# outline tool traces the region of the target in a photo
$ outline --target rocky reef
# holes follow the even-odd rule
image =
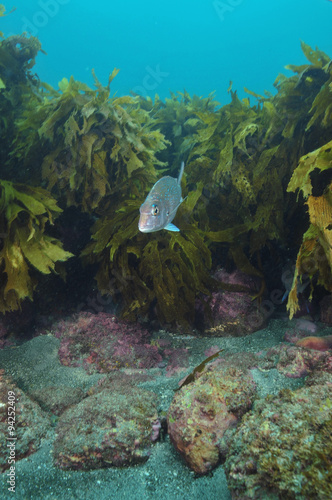
[[[3,472],[10,468],[13,463],[14,469],[16,461],[28,456],[38,450],[41,444],[42,439],[47,433],[51,426],[51,422],[47,414],[41,410],[40,406],[29,398],[25,393],[16,386],[4,372],[4,370],[0,370],[0,471]]]
[[[296,391],[284,390],[276,397],[270,397],[256,402],[251,412],[246,415],[232,437],[231,444],[225,464],[225,469],[233,499],[262,499],[268,498],[272,500],[317,498],[327,500],[332,494],[331,458],[332,454],[331,443],[332,424],[331,407],[332,387],[331,383],[317,380],[314,385]]]
[[[175,447],[193,471],[199,474],[205,474],[215,468],[228,449],[224,441],[224,434],[230,428],[235,427],[241,417],[251,406],[255,396],[255,384],[249,373],[235,368],[224,368],[219,364],[214,366],[210,364],[203,374],[198,376],[193,384],[186,385],[177,392],[168,411],[167,421],[170,438]]]

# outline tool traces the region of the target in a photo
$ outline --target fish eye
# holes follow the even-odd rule
[[[159,213],[159,209],[157,205],[155,204],[153,204],[151,210],[151,214],[153,215],[157,215]]]

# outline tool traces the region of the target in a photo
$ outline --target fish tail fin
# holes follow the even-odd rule
[[[178,178],[178,183],[180,186],[182,177],[184,170],[184,162],[182,162],[181,165],[180,172]]]

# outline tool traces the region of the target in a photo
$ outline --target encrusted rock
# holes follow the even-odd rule
[[[226,430],[235,426],[242,415],[251,407],[255,392],[255,385],[249,371],[239,369],[232,367],[224,367],[220,361],[209,365],[202,374],[198,374],[198,378],[193,382],[182,387],[176,394],[173,400],[168,413],[168,430],[172,443],[192,470],[200,474],[206,474],[218,464],[221,457],[226,455],[227,443],[223,438]]]
[[[19,389],[4,375],[3,370],[0,370],[0,471],[4,471],[17,461],[37,451],[41,443],[41,439],[44,437],[51,425],[50,421],[40,408],[37,403],[33,402],[23,391]],[[10,462],[11,458],[13,458],[14,462]]]
[[[122,466],[131,465],[146,461],[149,457],[152,444],[158,438],[160,426],[155,404],[156,400],[156,394],[138,388],[128,387],[126,391],[121,392],[105,389],[85,399],[78,404],[67,409],[59,419],[57,427],[57,436],[54,446],[54,461],[57,466],[64,469],[86,470],[114,466]]]
[[[253,298],[259,292],[260,286],[260,279],[249,276],[237,270],[231,273],[227,273],[224,269],[219,269],[213,277],[219,281],[239,289],[239,291],[234,290],[230,291],[225,290],[212,293],[212,297],[209,301],[209,305],[211,309],[211,313],[210,317],[201,312],[204,316],[204,333],[211,336],[242,336],[253,332],[263,327],[266,320],[270,313],[265,311],[263,307],[259,308]],[[202,305],[197,304],[197,310],[202,309]]]
[[[276,367],[280,373],[291,378],[299,378],[304,377],[315,371],[321,371],[332,372],[332,356],[330,352],[326,351],[320,351],[306,348],[299,346],[291,346],[288,344],[280,344],[268,350],[264,356],[263,356],[260,364],[266,368],[271,368]]]
[[[43,410],[52,412],[55,415],[59,416],[67,408],[72,405],[76,404],[82,400],[84,396],[84,392],[82,389],[65,386],[48,386],[28,394],[33,400],[37,401],[40,406]]]
[[[158,346],[149,344],[150,336],[149,332],[138,324],[127,323],[108,313],[93,314],[88,312],[80,312],[67,320],[59,322],[54,328],[54,334],[62,340],[59,350],[59,357],[62,364],[68,366],[82,366],[90,373],[97,371],[101,373],[106,373],[123,368],[148,368],[157,367],[162,360]]]
[[[332,410],[331,406],[332,394],[332,384],[326,384],[302,388],[294,392],[285,389],[275,396],[256,401],[252,410],[243,419],[233,434],[225,465],[225,470],[233,500],[266,499],[276,500],[287,499],[307,500],[312,499],[329,500],[332,496]]]

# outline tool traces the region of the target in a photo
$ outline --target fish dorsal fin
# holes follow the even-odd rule
[[[181,183],[182,176],[184,171],[184,161],[183,163],[182,161],[181,166],[178,178],[178,185],[182,184]]]

